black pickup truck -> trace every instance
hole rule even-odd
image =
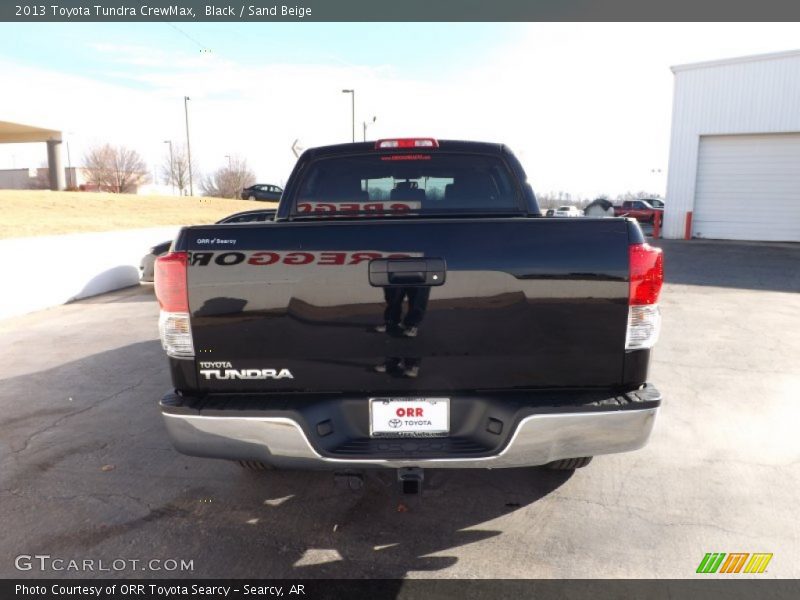
[[[175,388],[159,403],[169,435],[177,450],[191,455],[235,460],[250,468],[326,468],[346,472],[371,467],[398,468],[407,482],[419,481],[422,468],[491,468],[545,465],[568,470],[584,465],[595,455],[635,450],[647,443],[662,396],[647,379],[650,352],[659,332],[658,300],[663,278],[661,251],[646,244],[636,220],[621,218],[544,219],[520,163],[505,145],[418,138],[338,145],[307,150],[298,161],[272,221],[187,227],[181,231],[169,253],[157,259],[155,289],[161,308],[160,331]]]

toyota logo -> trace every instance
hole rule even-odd
[[[399,419],[396,418],[389,420],[388,425],[393,428],[398,428],[402,425],[402,421]]]

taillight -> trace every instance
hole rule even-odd
[[[378,140],[375,145],[375,149],[429,148],[438,148],[439,145],[437,140],[432,138],[401,138],[397,139],[386,139]]]
[[[663,282],[663,256],[662,249],[645,244],[637,244],[629,246],[629,268],[630,272],[629,305],[648,305],[657,303]]]
[[[189,255],[185,252],[171,252],[156,258],[154,272],[154,280],[155,294],[162,310],[169,312],[188,312],[187,269]]]
[[[188,300],[187,276],[188,254],[184,252],[171,252],[156,259],[154,271],[154,283],[156,296],[162,311],[159,320],[159,329],[162,345],[168,355],[175,358],[190,359],[195,357],[191,327]]]
[[[663,282],[663,254],[661,249],[653,247],[648,244],[634,244],[629,247],[629,310],[626,337],[626,350],[634,350],[652,348],[659,339],[661,319],[658,301]]]

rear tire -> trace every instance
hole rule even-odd
[[[273,467],[259,461],[247,460],[237,460],[236,463],[242,468],[249,471],[255,472],[259,472],[273,470]]]
[[[545,467],[552,470],[558,470],[562,471],[567,470],[572,470],[585,467],[592,461],[592,457],[581,457],[577,458],[563,459],[546,464]]]
[[[248,198],[248,200],[253,201],[257,200],[255,199],[257,198],[253,195],[250,195]]]

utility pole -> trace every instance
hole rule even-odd
[[[68,163],[67,172],[68,175],[67,180],[67,188],[77,188],[76,179],[72,170],[71,157],[70,150],[69,141],[67,138],[66,142],[66,146]]]
[[[191,99],[187,96],[184,96],[185,114],[186,130],[187,150],[188,168],[189,178],[190,192],[190,196],[193,196],[193,183],[192,164],[190,144],[189,128],[188,109],[188,101]]]
[[[376,120],[376,116],[373,116],[372,120],[369,123],[365,121],[363,123],[363,141],[367,141],[366,134],[368,125],[374,124]]]
[[[225,158],[227,158],[228,162],[229,171],[232,170],[232,166],[231,157],[230,155],[225,155]]]
[[[343,89],[341,93],[346,93],[351,94],[351,104],[352,126],[352,142],[355,142],[355,89]]]
[[[174,163],[173,158],[173,148],[171,140],[165,140],[164,143],[169,145],[170,167],[170,181],[172,188],[173,194],[174,196],[175,188]]]

